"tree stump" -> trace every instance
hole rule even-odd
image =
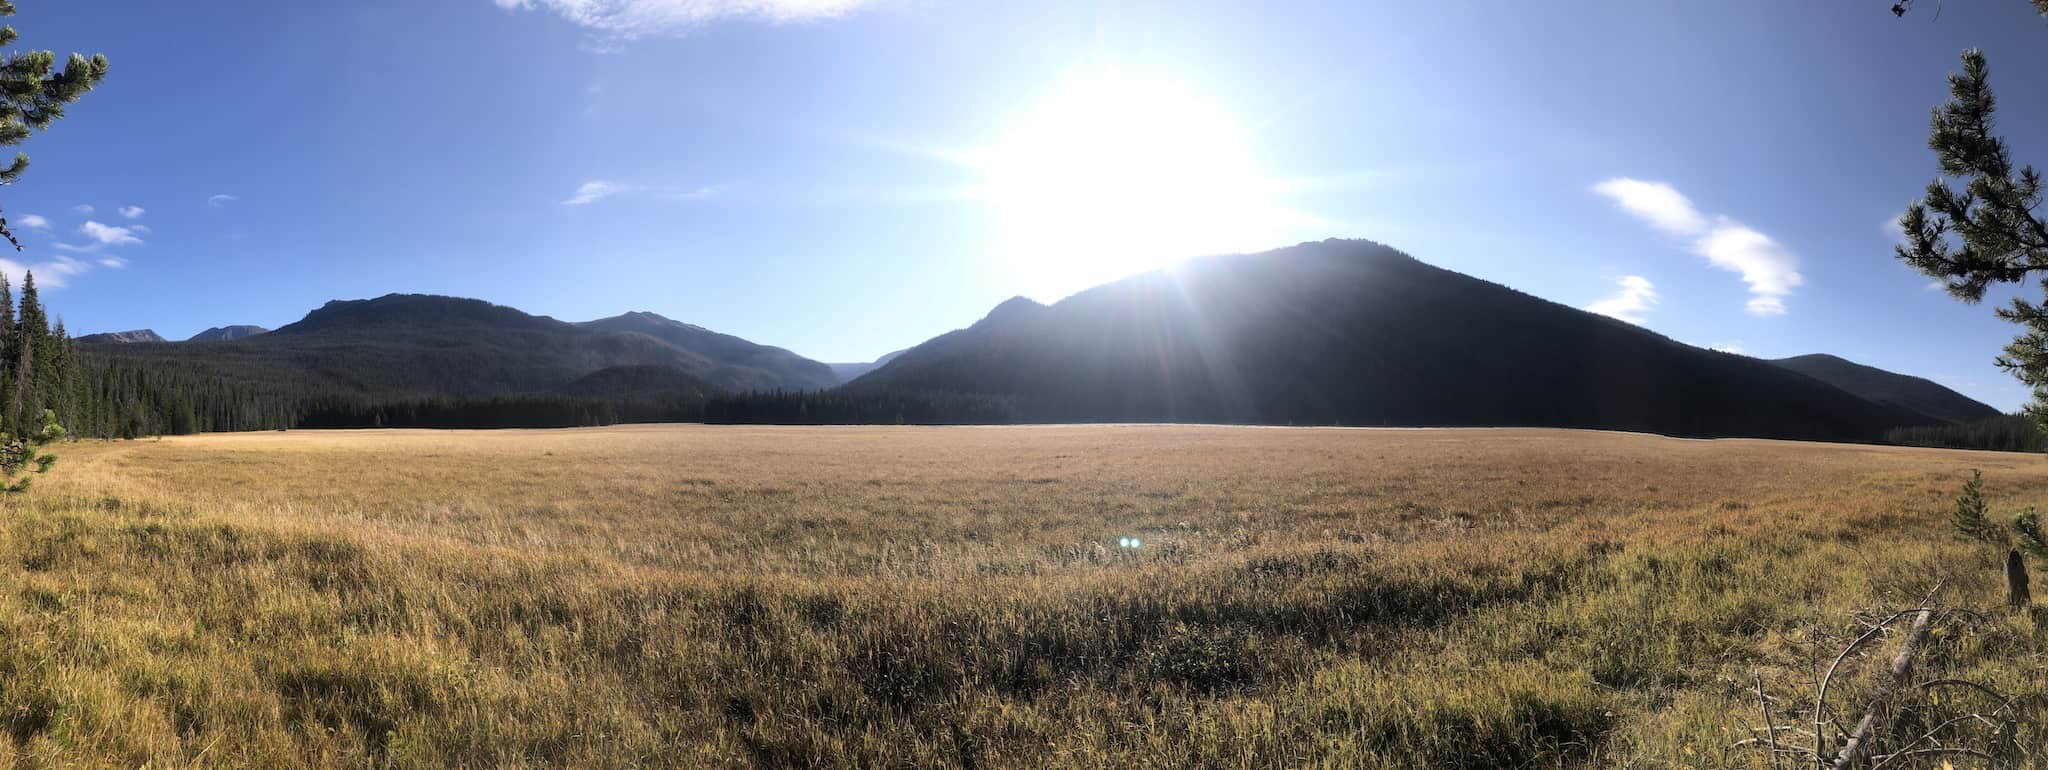
[[[2009,604],[2015,608],[2023,608],[2030,605],[2029,579],[2024,558],[2017,548],[2009,550],[2005,563],[2005,573],[2008,590]]]

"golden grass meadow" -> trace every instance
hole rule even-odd
[[[1151,426],[901,428],[644,426],[562,431],[375,431],[232,434],[63,445],[59,467],[0,516],[0,754],[18,767],[1773,767],[1769,753],[1735,743],[1760,736],[1759,678],[1778,721],[1798,729],[1827,663],[1874,618],[1917,603],[1939,582],[1943,604],[1976,610],[1938,628],[1921,663],[1926,677],[1967,677],[2017,699],[2017,741],[2041,745],[2048,637],[2037,614],[2004,610],[1998,550],[1957,537],[1946,518],[1969,468],[1982,468],[1994,513],[2048,500],[2048,460],[2032,455],[1542,430],[1372,430]],[[1830,697],[1851,721],[1893,647],[1888,639],[1856,657]],[[1927,754],[1888,767],[1972,766],[1970,756]]]

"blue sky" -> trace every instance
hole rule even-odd
[[[113,73],[53,131],[28,142],[33,168],[0,198],[30,246],[10,264],[37,266],[50,303],[76,333],[147,327],[177,338],[223,323],[285,324],[327,300],[405,291],[475,296],[572,321],[644,309],[832,361],[865,360],[968,323],[1017,292],[1046,300],[1177,252],[1226,251],[1334,236],[1379,239],[1427,261],[1574,306],[1602,308],[1685,342],[1772,357],[1822,351],[1935,379],[2005,409],[2026,394],[1990,362],[2013,332],[1984,306],[1961,306],[1891,259],[1886,225],[1934,174],[1925,125],[1964,46],[1987,49],[2006,133],[2021,161],[2048,166],[2048,26],[2020,0],[1932,4],[1899,21],[1884,2],[943,3],[930,0],[358,0],[354,2],[19,0],[22,46],[107,53]],[[1088,251],[1106,242],[1135,257]]]

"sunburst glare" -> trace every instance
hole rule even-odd
[[[1284,184],[1261,167],[1255,135],[1231,111],[1184,81],[1116,66],[1099,66],[1061,78],[1021,111],[998,141],[975,156],[983,176],[982,197],[991,209],[991,254],[1017,288],[1038,299],[1051,302],[1079,289],[1160,266],[1181,257],[1269,248],[1286,242],[1316,220],[1286,206]]]

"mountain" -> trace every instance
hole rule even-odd
[[[185,341],[190,342],[208,342],[237,340],[267,333],[269,330],[261,326],[249,325],[230,325],[232,326],[213,327],[194,335]]]
[[[649,312],[630,312],[621,315],[577,324],[583,328],[607,332],[643,334],[703,358],[713,367],[708,370],[685,369],[708,382],[727,383],[726,390],[819,390],[837,385],[841,380],[828,365],[805,358],[782,348],[760,345],[738,337],[716,332]]]
[[[653,402],[702,403],[712,390],[699,379],[677,368],[657,365],[625,365],[602,369],[579,378],[556,390],[557,394],[580,398],[629,402]]]
[[[833,363],[827,364],[841,382],[849,381],[892,361],[908,349],[896,351],[886,354],[871,362],[859,363]]]
[[[76,338],[76,342],[88,344],[120,344],[159,343],[167,341],[154,330],[148,329],[134,330],[102,333],[86,335]]]
[[[1005,302],[973,326],[932,339],[842,387],[846,395],[918,392],[989,395],[1006,399],[1020,418],[1035,421],[1151,420],[1364,425],[1537,426],[1616,429],[1686,436],[1742,436],[1875,441],[1889,428],[1937,421],[1907,408],[1874,402],[1817,379],[1763,361],[1687,346],[1638,327],[1428,265],[1378,243],[1333,240],[1249,255],[1208,257],[1090,289],[1048,307],[1021,297]]]
[[[1999,410],[1927,379],[1900,374],[1861,364],[1828,354],[1810,354],[1768,361],[1773,364],[1817,379],[1870,401],[1906,409],[1949,423],[1971,423],[2002,416]]]
[[[816,370],[803,377],[788,377],[778,371],[705,355],[639,331],[614,329],[603,323],[573,324],[473,299],[428,295],[393,294],[373,299],[329,302],[297,322],[261,335],[234,340],[143,345],[88,345],[88,351],[107,358],[203,372],[258,391],[295,397],[394,399],[491,397],[552,392],[599,370],[621,366],[660,366],[682,371],[713,390],[808,389],[830,373],[823,365],[782,351],[697,329],[719,339],[705,348],[721,356],[745,345],[783,355],[759,354],[779,366],[797,369],[807,363]]]

